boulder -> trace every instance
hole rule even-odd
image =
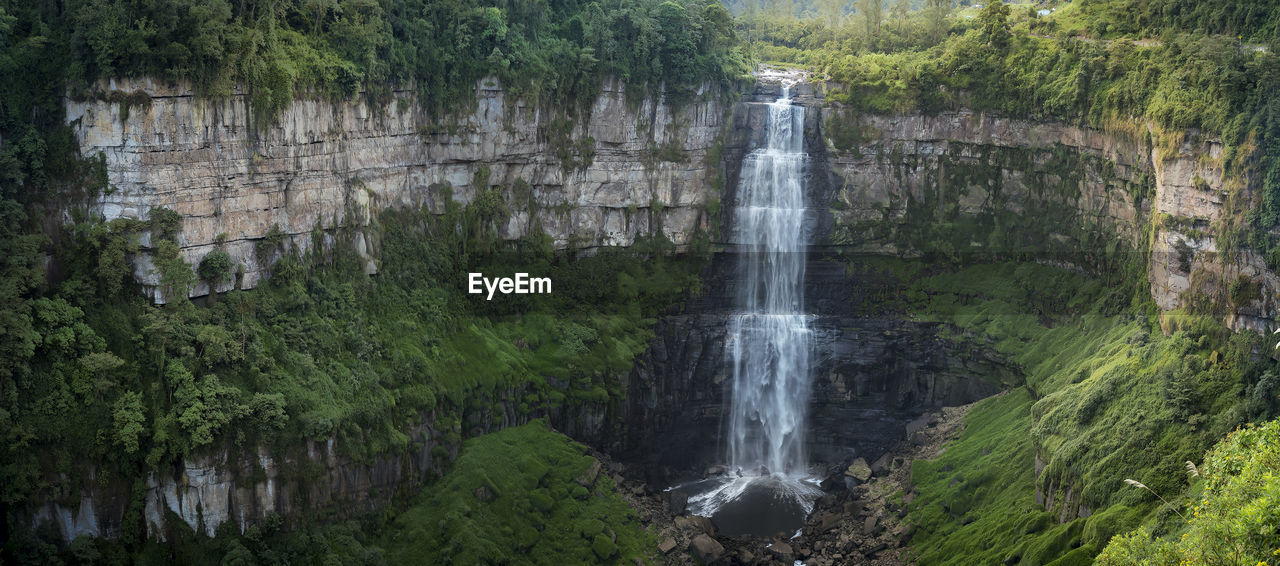
[[[848,468],[844,474],[861,482],[866,482],[872,475],[871,469],[864,458],[857,458]]]
[[[785,562],[791,562],[793,559],[793,552],[792,548],[789,544],[782,542],[778,542],[769,546],[769,551]]]
[[[877,533],[879,528],[877,517],[873,516],[869,516],[863,521],[862,533],[863,535],[870,536]]]
[[[584,473],[575,480],[576,482],[584,487],[591,488],[595,484],[600,472],[602,468],[602,463],[598,460],[593,460],[592,463]]]
[[[724,551],[724,547],[717,541],[706,534],[700,534],[692,539],[689,548],[690,552],[703,564],[710,564],[716,562],[722,555]]]
[[[685,531],[696,532],[711,535],[715,535],[715,526],[709,518],[695,515],[693,516],[682,516],[676,517],[674,522],[677,527]]]
[[[667,493],[667,500],[670,511],[676,515],[680,515],[684,513],[687,507],[688,498],[688,494],[681,490],[673,490],[668,492]]]
[[[819,485],[820,489],[830,492],[839,489],[843,484],[843,476],[838,472],[826,477]]]
[[[839,526],[841,522],[841,515],[834,513],[827,513],[822,516],[820,522],[820,531],[825,532],[831,530]]]
[[[891,453],[886,452],[886,453],[876,460],[870,467],[874,475],[880,475],[889,471],[893,462],[893,458]]]
[[[659,543],[658,548],[663,554],[667,554],[677,546],[675,539],[671,537],[666,537],[663,541]]]

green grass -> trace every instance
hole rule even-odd
[[[594,459],[584,453],[584,447],[551,430],[539,421],[468,440],[450,472],[391,523],[384,539],[391,563],[471,564],[500,563],[561,564],[632,564],[635,558],[645,559],[657,541],[637,521],[634,511],[614,491],[614,484],[606,469],[591,486],[582,485]]]
[[[1267,363],[1251,359],[1258,336],[1226,333],[1219,325],[1198,317],[1170,317],[1165,325],[1171,334],[1165,337],[1151,320],[1128,314],[1101,316],[1119,290],[1102,287],[1083,274],[1044,265],[1008,263],[971,266],[934,274],[903,268],[885,271],[907,278],[905,309],[919,317],[956,324],[962,336],[989,344],[1023,369],[1026,384],[1003,396],[983,401],[970,412],[963,435],[938,460],[914,462],[911,480],[920,494],[908,520],[916,526],[912,547],[922,564],[989,564],[1018,556],[1020,564],[1088,564],[1112,536],[1142,525],[1163,536],[1180,531],[1182,525],[1176,514],[1148,493],[1124,485],[1124,478],[1138,479],[1181,508],[1191,496],[1184,461],[1198,461],[1206,449],[1240,423],[1268,410],[1253,404],[1251,391]],[[1066,485],[1076,498],[1068,515],[1082,502],[1094,514],[1061,525]],[[1034,501],[1037,485],[1042,491],[1050,484],[1057,488],[1048,510]],[[1036,478],[1036,456],[1044,463],[1044,471]]]
[[[449,472],[414,496],[380,512],[364,514],[338,523],[308,522],[286,531],[279,516],[272,515],[241,534],[229,524],[211,539],[186,527],[176,515],[169,518],[176,527],[169,542],[149,541],[135,548],[99,539],[81,538],[60,554],[72,563],[186,564],[196,566],[237,566],[257,564],[550,564],[613,564],[654,563],[655,536],[639,523],[634,510],[618,495],[609,471],[602,467],[594,482],[587,481],[587,473],[596,462],[584,446],[551,429],[540,419],[530,423],[466,440]],[[17,531],[11,544],[18,562],[45,563],[58,550],[26,531]]]
[[[1099,563],[1107,565],[1142,564],[1217,564],[1268,565],[1280,564],[1280,476],[1276,472],[1280,467],[1280,421],[1272,420],[1260,426],[1250,426],[1234,432],[1212,450],[1197,471],[1203,496],[1187,511],[1188,522],[1185,534],[1174,540],[1152,539],[1149,530],[1144,529],[1113,539],[1099,558]]]

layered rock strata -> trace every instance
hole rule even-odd
[[[254,287],[268,271],[268,258],[257,257],[254,244],[278,227],[297,252],[308,250],[313,229],[350,228],[357,231],[354,241],[370,272],[377,269],[377,251],[362,233],[386,207],[427,207],[437,213],[451,200],[465,205],[490,188],[497,188],[511,215],[499,235],[515,240],[541,229],[561,248],[630,245],[637,237],[661,232],[678,245],[686,244],[701,226],[703,205],[715,191],[707,177],[706,157],[719,136],[726,105],[711,89],[677,106],[657,95],[628,100],[624,85],[608,80],[590,107],[577,113],[530,105],[509,96],[493,78],[478,82],[474,107],[468,112],[437,120],[420,107],[414,90],[396,90],[383,102],[297,99],[267,123],[256,119],[249,98],[240,92],[224,98],[197,97],[190,86],[140,78],[101,84],[103,96],[67,103],[67,121],[74,127],[83,155],[104,154],[110,188],[92,204],[104,218],[144,218],[153,207],[169,208],[182,215],[181,253],[192,265],[220,245],[229,252],[241,275],[225,286]],[[135,276],[154,293],[159,283],[144,255],[136,265]],[[191,295],[208,294],[202,282]]]
[[[824,125],[833,184],[840,195],[833,203],[838,224],[910,230],[912,207],[929,209],[927,218],[938,224],[964,216],[991,218],[1021,216],[1019,228],[1038,234],[1047,253],[1056,242],[1087,255],[1114,241],[1149,256],[1139,260],[1147,272],[1151,295],[1160,310],[1171,311],[1205,301],[1227,307],[1226,325],[1236,330],[1265,331],[1275,326],[1280,277],[1268,269],[1258,253],[1239,244],[1230,251],[1220,237],[1239,223],[1251,194],[1248,185],[1223,174],[1221,142],[1193,134],[1177,148],[1160,147],[1149,135],[1114,134],[1058,123],[1043,123],[971,113],[876,116],[828,108]],[[899,254],[919,253],[881,238],[849,241],[863,251]],[[985,238],[949,243],[954,253],[991,249]]]

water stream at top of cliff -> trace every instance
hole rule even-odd
[[[810,316],[804,312],[803,287],[807,244],[804,175],[808,157],[804,149],[804,107],[791,104],[789,83],[784,82],[781,97],[768,105],[764,145],[744,157],[735,207],[733,241],[739,248],[737,312],[727,319],[726,352],[732,375],[724,426],[726,467],[723,474],[679,487],[691,493],[688,505],[691,513],[711,517],[722,534],[770,536],[780,532],[790,533],[802,526],[820,492],[809,472],[805,450],[807,409],[811,387],[811,360],[813,345]]]

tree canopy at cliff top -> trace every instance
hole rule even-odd
[[[1225,147],[1223,161],[1228,175],[1241,181],[1232,190],[1250,188],[1249,198],[1229,198],[1228,222],[1216,227],[1219,246],[1230,251],[1248,245],[1264,255],[1270,268],[1280,268],[1280,243],[1272,230],[1280,224],[1280,94],[1280,57],[1277,53],[1280,10],[1252,1],[1203,2],[1136,0],[1085,0],[1059,4],[1046,16],[1041,5],[993,3],[958,8],[939,25],[935,1],[913,10],[859,10],[834,18],[822,16],[819,2],[801,19],[762,13],[744,22],[745,34],[759,58],[810,67],[830,79],[828,98],[856,111],[877,113],[975,110],[1034,120],[1055,120],[1141,136],[1153,125],[1155,147],[1177,148],[1188,134],[1206,133],[1221,139]],[[846,3],[855,8],[873,0]],[[893,8],[905,2],[886,2]]]
[[[715,0],[578,1],[503,0],[480,2],[456,0],[85,0],[34,6],[24,2],[0,2],[0,22],[12,21],[9,33],[66,46],[68,79],[82,86],[97,78],[148,76],[192,81],[207,94],[227,94],[237,85],[247,85],[260,111],[276,111],[301,91],[349,98],[361,91],[384,92],[392,85],[416,84],[433,109],[444,111],[465,98],[477,79],[495,75],[533,101],[580,98],[596,92],[604,76],[617,76],[632,84],[656,87],[661,81],[678,90],[743,74],[746,68],[736,48],[732,16]]]

